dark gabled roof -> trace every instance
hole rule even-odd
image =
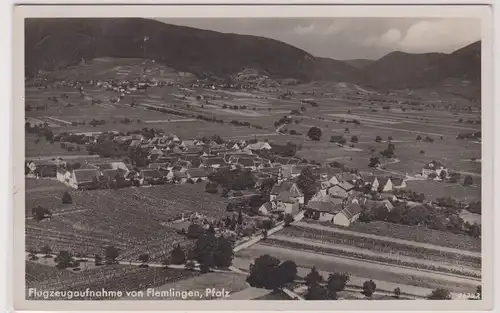
[[[278,163],[283,165],[287,165],[289,163],[290,159],[290,158],[279,157],[275,159],[274,163]]]
[[[147,179],[154,178],[159,178],[163,177],[161,173],[157,170],[153,169],[144,169],[146,170],[142,170],[140,174],[143,178]]]
[[[99,168],[96,165],[88,163],[84,163],[86,164],[81,165],[79,169],[80,170],[96,170]]]
[[[364,209],[357,203],[352,203],[342,210],[339,214],[344,214],[349,220],[353,218],[356,215],[360,213]]]
[[[265,167],[267,168],[263,168],[259,169],[260,172],[268,174],[277,175],[279,172],[280,168],[278,167]]]
[[[434,160],[424,166],[424,169],[438,169],[442,167],[444,168],[445,167],[444,164],[439,161]]]
[[[391,178],[391,180],[394,186],[398,186],[402,185],[404,180],[401,178]]]
[[[253,158],[239,158],[238,160],[238,164],[243,165],[245,167],[251,167],[255,166],[255,163]]]
[[[148,168],[155,169],[165,168],[169,165],[166,163],[152,163],[148,165]]]
[[[293,197],[302,197],[303,195],[302,193],[293,182],[280,182],[282,183],[275,184],[272,189],[271,192],[272,195],[278,195],[286,191],[291,192]]]
[[[191,169],[187,171],[189,177],[194,178],[198,178],[207,177],[208,175],[207,171],[203,169]]]
[[[101,174],[101,172],[97,170],[93,169],[78,169],[73,171],[74,176],[77,183],[84,183],[91,182],[95,179],[93,178],[98,178]]]
[[[106,169],[101,171],[103,176],[113,179],[118,175],[121,176],[123,176],[119,170],[113,169]]]
[[[225,162],[223,158],[221,157],[203,157],[201,161],[205,166],[217,165],[221,165],[225,164]]]
[[[308,208],[314,210],[321,212],[325,212],[333,214],[336,214],[342,210],[342,204],[330,202],[328,201],[309,201],[307,205]]]
[[[179,178],[187,178],[187,173],[185,172],[176,171],[175,173],[174,171],[174,177]]]

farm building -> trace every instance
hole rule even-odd
[[[275,199],[276,207],[276,211],[281,212],[285,214],[292,214],[294,215],[299,212],[299,201],[294,194],[288,191],[287,191],[280,193]]]
[[[402,178],[393,178],[391,179],[393,186],[393,188],[396,189],[400,189],[407,188],[406,180]]]
[[[446,169],[445,165],[438,161],[434,160],[424,166],[422,170],[422,176],[426,178],[433,174],[434,174],[438,177],[440,176],[442,171],[448,172],[447,167]]]
[[[310,167],[307,165],[298,165],[289,164],[285,165],[281,165],[283,178],[289,179],[293,178],[298,177],[305,168]]]
[[[285,192],[286,192],[290,193],[290,197],[297,199],[299,204],[304,204],[304,194],[302,193],[294,182],[286,181],[281,182],[279,181],[278,183],[274,185],[270,193],[270,201],[274,201],[278,196]]]
[[[153,169],[166,169],[168,167],[168,163],[150,163],[148,166],[148,168]]]
[[[225,162],[223,158],[221,157],[202,157],[201,159],[201,163],[200,167],[205,167],[205,168],[209,167],[214,168],[219,168],[224,165],[225,165]]]
[[[372,192],[373,191],[377,191],[381,190],[382,192],[386,192],[394,190],[393,189],[393,183],[391,178],[385,177],[377,177],[375,175],[370,183]]]
[[[69,179],[69,186],[70,186],[76,189],[88,188],[88,187],[93,185],[95,180],[99,178],[101,176],[101,172],[99,170],[93,169],[76,169],[78,170],[73,170],[73,171]]]
[[[242,167],[246,169],[255,170],[256,170],[256,166],[255,162],[253,158],[238,158],[237,164]]]
[[[195,182],[201,181],[205,181],[208,179],[209,173],[204,169],[198,169],[194,168],[187,171],[186,170],[187,178],[192,180]]]
[[[344,201],[337,199],[332,199],[329,201],[314,201],[312,200],[308,202],[306,212],[315,219],[322,221],[333,221],[335,215],[343,209],[344,205]]]
[[[327,194],[332,197],[344,199],[349,197],[349,192],[347,191],[339,185],[335,185],[327,190]]]
[[[247,149],[251,151],[272,150],[270,149],[272,149],[271,145],[267,142],[259,142],[251,144],[250,144],[245,147]]]
[[[141,185],[144,185],[153,184],[159,181],[163,178],[163,176],[158,170],[154,169],[144,169],[146,170],[142,170],[139,174],[139,178]]]
[[[348,227],[358,219],[360,214],[362,210],[362,208],[359,204],[355,203],[352,203],[343,209],[334,216],[333,221],[334,224],[337,225]]]

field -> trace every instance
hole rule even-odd
[[[283,229],[285,230],[279,234],[293,238],[301,238],[316,241],[334,246],[338,246],[341,250],[343,246],[350,248],[357,248],[361,253],[365,248],[371,252],[378,252],[382,254],[387,254],[388,257],[395,257],[406,256],[418,259],[424,259],[428,261],[468,266],[477,268],[481,268],[481,258],[472,257],[448,252],[401,244],[393,242],[378,240],[345,234],[329,232],[300,226],[294,226]]]
[[[120,258],[126,260],[135,260],[140,253],[149,253],[151,260],[161,260],[163,254],[168,253],[172,245],[179,243],[184,244],[190,243],[183,237],[174,230],[161,224],[183,213],[198,212],[212,218],[221,217],[225,210],[226,201],[222,198],[204,192],[204,184],[193,185],[165,185],[148,188],[137,188],[116,190],[70,191],[73,202],[73,207],[63,214],[55,214],[52,218],[38,222],[31,219],[26,220],[26,248],[40,249],[43,245],[48,244],[53,251],[68,250],[74,254],[90,255],[102,253],[105,246],[113,245],[122,250]],[[62,190],[30,193],[28,188],[27,197],[31,205],[47,205],[49,209],[63,210],[54,198],[62,195]],[[169,194],[168,198],[163,195]]]
[[[440,246],[479,252],[481,251],[481,239],[469,236],[449,233],[416,226],[410,226],[378,221],[374,221],[369,223],[356,223],[350,226],[348,231],[358,232],[364,234],[371,234],[381,236],[385,236],[393,238],[412,241]],[[344,228],[336,226],[330,223],[320,223],[326,226],[335,228],[344,229]],[[307,223],[315,224],[318,222],[309,221]]]
[[[88,288],[92,291],[99,291],[103,289],[109,291],[122,291],[122,292],[142,290],[148,287],[154,287],[198,275],[196,272],[192,272],[181,270],[169,269],[153,267],[151,268],[141,268],[136,266],[106,265],[90,271],[86,271],[79,274],[61,276],[57,277],[53,276],[39,283],[33,284],[33,288],[44,290],[57,290],[84,291]],[[30,275],[36,275],[42,269],[27,266],[30,270]],[[99,300],[106,299],[106,297],[90,297],[86,300]],[[71,299],[70,300],[84,300],[85,298]],[[68,300],[64,297],[59,300]],[[51,300],[58,300],[57,298],[51,298]],[[27,294],[27,299],[31,298]],[[117,298],[107,298],[111,300]]]
[[[475,290],[476,285],[480,283],[473,279],[467,279],[450,276],[443,274],[429,273],[421,271],[417,269],[407,269],[388,264],[389,265],[373,264],[369,262],[350,259],[339,256],[320,254],[314,252],[280,247],[272,245],[262,244],[258,244],[243,250],[239,251],[236,255],[234,262],[235,266],[244,270],[248,270],[250,264],[259,256],[264,254],[268,254],[282,260],[291,260],[295,262],[299,268],[304,268],[305,270],[299,271],[299,275],[306,275],[312,267],[316,267],[318,270],[330,273],[335,272],[348,273],[353,276],[362,278],[361,282],[368,279],[372,279],[378,284],[382,285],[386,283],[406,285],[407,290],[413,286],[417,289],[422,288],[434,289],[437,288],[446,288],[452,292],[471,292]],[[409,291],[410,294],[415,294]]]

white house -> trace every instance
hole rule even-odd
[[[246,147],[244,148],[253,151],[264,150],[268,150],[272,149],[272,148],[268,142],[256,142],[258,143],[250,144]]]
[[[343,209],[333,217],[333,224],[348,227],[358,219],[360,214],[362,210],[362,207],[357,203],[352,203]]]
[[[428,175],[434,174],[438,177],[440,176],[442,171],[446,171],[447,174],[448,172],[447,168],[440,162],[434,160],[424,166],[422,170],[422,176],[426,178],[430,176]]]
[[[393,190],[393,183],[391,178],[383,177],[378,177],[374,176],[371,182],[371,190],[374,191],[379,191],[379,188],[381,188],[382,192],[387,192]]]

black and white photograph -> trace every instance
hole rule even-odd
[[[28,17],[22,18],[23,82],[18,123],[25,126],[16,136],[23,156],[13,161],[23,169],[21,202],[16,203],[16,218],[23,231],[15,247],[23,250],[16,266],[23,266],[23,300],[29,302],[122,301],[218,300],[222,303],[233,300],[275,300],[314,305],[313,300],[330,300],[329,307],[360,300],[386,303],[409,300],[460,300],[458,307],[483,303],[486,288],[485,247],[483,224],[490,222],[492,212],[491,175],[486,181],[483,169],[491,173],[492,153],[484,154],[482,135],[487,136],[485,92],[485,39],[484,24],[479,16],[383,15],[383,6],[377,16],[318,16],[281,16],[278,9],[274,17],[206,16],[81,16]],[[412,308],[413,302],[404,301],[405,308]]]

